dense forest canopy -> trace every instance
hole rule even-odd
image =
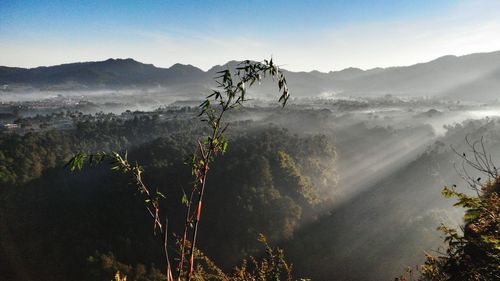
[[[423,263],[425,250],[439,248],[442,242],[436,228],[442,223],[452,226],[460,224],[462,213],[439,195],[441,186],[462,181],[452,167],[457,155],[449,148],[465,149],[464,138],[483,138],[487,147],[500,145],[500,122],[495,119],[470,120],[445,127],[446,134],[439,134],[426,122],[432,119],[418,117],[403,122],[398,115],[383,119],[394,124],[385,127],[373,114],[333,113],[329,110],[292,107],[288,109],[242,108],[228,115],[233,127],[228,135],[231,149],[214,164],[210,180],[211,189],[207,196],[205,219],[201,225],[200,249],[224,269],[233,268],[244,256],[261,254],[262,247],[256,238],[262,232],[271,244],[284,247],[297,275],[322,280],[331,278],[359,280],[389,278],[398,275],[404,267]],[[93,115],[68,113],[73,123],[66,129],[44,128],[23,133],[3,132],[0,139],[1,202],[2,272],[11,279],[28,280],[99,280],[112,277],[118,267],[137,280],[154,280],[162,259],[141,202],[126,178],[110,171],[106,165],[89,168],[78,174],[70,174],[64,166],[75,151],[128,151],[129,158],[142,164],[145,170],[145,182],[167,195],[165,206],[171,214],[183,210],[182,198],[191,178],[189,169],[184,163],[199,135],[206,129],[197,122],[197,109],[181,108],[148,112],[130,112],[124,115],[102,114]],[[182,226],[183,220],[171,217],[172,228]],[[18,122],[34,122],[33,116]],[[332,265],[318,267],[317,263]],[[385,168],[377,169],[375,163]]]

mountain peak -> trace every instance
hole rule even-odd
[[[435,59],[429,62],[445,62],[452,61],[458,58],[457,56],[453,55],[444,55],[446,56],[442,56]]]
[[[191,69],[202,70],[190,64],[186,64],[176,63],[174,64],[170,67],[168,68],[172,70],[183,69]]]
[[[135,60],[131,58],[124,58],[126,59],[119,58],[113,59],[115,58],[110,58],[104,61],[101,61],[101,63],[116,64],[137,64],[144,65],[144,64]]]

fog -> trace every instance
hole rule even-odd
[[[455,227],[461,223],[462,211],[452,207],[453,202],[442,197],[440,193],[442,186],[456,184],[465,192],[471,192],[456,170],[456,165],[460,165],[460,158],[451,150],[452,145],[459,152],[466,151],[465,138],[477,139],[484,137],[489,151],[500,151],[500,105],[495,103],[463,102],[448,99],[421,97],[414,98],[385,95],[377,97],[293,98],[283,110],[274,102],[264,99],[254,99],[244,106],[230,112],[227,119],[232,125],[230,131],[237,132],[261,130],[270,126],[284,129],[299,136],[324,135],[334,144],[336,155],[335,159],[319,159],[326,168],[325,174],[336,184],[321,191],[327,203],[308,215],[295,230],[293,237],[274,242],[284,246],[298,273],[319,280],[380,280],[397,276],[405,266],[415,266],[423,261],[425,251],[442,247],[440,233],[435,229],[442,223]],[[185,95],[181,97],[167,94],[167,89],[151,89],[146,91],[42,92],[23,94],[22,99],[14,95],[2,96],[2,122],[6,123],[25,118],[35,123],[40,116],[52,116],[63,111],[80,111],[86,114],[100,114],[115,113],[118,118],[129,118],[121,112],[158,112],[162,117],[167,110],[190,108],[195,111],[200,99]],[[193,118],[182,114],[176,118]],[[315,178],[318,183],[327,179]]]
[[[392,97],[306,100],[297,99],[283,111],[249,113],[250,109],[241,114],[251,119],[284,127],[297,134],[324,134],[334,139],[337,156],[333,168],[338,176],[338,184],[330,191],[331,205],[321,211],[315,221],[301,225],[294,240],[284,243],[296,262],[297,270],[318,280],[383,280],[401,273],[401,268],[412,267],[422,262],[426,251],[436,250],[441,247],[441,235],[436,229],[441,223],[457,227],[462,221],[463,211],[452,207],[453,200],[444,199],[440,192],[444,186],[458,185],[460,190],[468,193],[472,192],[457,169],[463,164],[451,147],[458,151],[470,153],[465,141],[467,137],[474,140],[484,137],[488,151],[493,154],[494,163],[500,161],[495,152],[500,149],[499,124],[500,107],[496,103],[487,104],[421,98],[413,99],[400,99]],[[477,171],[471,170],[470,177],[480,176]],[[318,247],[311,247],[310,240]],[[318,263],[324,265],[318,269]],[[303,261],[304,256],[310,257]]]

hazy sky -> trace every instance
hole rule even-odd
[[[314,69],[322,71],[336,70],[352,66],[366,69],[379,66],[405,65],[427,61],[446,54],[460,55],[470,53],[500,50],[500,1],[490,0],[440,1],[436,0],[358,1],[267,1],[103,1],[22,1],[0,0],[0,65],[30,67],[79,61],[102,60],[109,58],[133,58],[139,61],[166,67],[178,62],[197,66],[203,69],[232,60],[249,59],[261,60],[272,56],[287,69],[308,71]]]

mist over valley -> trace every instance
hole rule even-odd
[[[206,219],[201,225],[200,249],[224,268],[232,268],[244,256],[261,254],[256,238],[262,232],[272,244],[282,246],[294,264],[296,274],[319,280],[387,280],[401,273],[402,269],[423,263],[425,250],[442,248],[441,234],[435,229],[441,224],[460,226],[464,213],[440,195],[442,186],[455,184],[470,194],[456,167],[462,163],[456,152],[468,151],[466,140],[482,140],[497,164],[500,141],[500,104],[496,97],[499,88],[500,52],[450,56],[411,66],[362,70],[352,68],[329,73],[284,71],[292,94],[286,107],[281,109],[273,95],[275,85],[268,81],[250,88],[248,102],[228,114],[230,150],[215,163],[207,203]],[[126,152],[145,167],[147,183],[167,194],[168,208],[175,212],[189,179],[183,164],[195,137],[206,130],[199,125],[198,110],[204,96],[213,88],[217,71],[239,67],[236,61],[204,71],[192,66],[178,64],[166,69],[143,64],[131,59],[110,59],[105,61],[80,63],[28,69],[0,67],[1,101],[0,107],[1,137],[2,209],[9,210],[2,220],[2,233],[4,262],[0,269],[13,279],[30,277],[34,273],[45,278],[96,278],[95,273],[78,270],[79,265],[100,266],[85,261],[88,256],[97,261],[109,251],[118,261],[128,264],[157,262],[158,256],[150,255],[154,244],[129,224],[145,222],[135,198],[120,186],[125,183],[105,167],[94,168],[75,176],[61,168],[75,150]],[[59,267],[40,261],[44,247],[51,247],[50,260],[60,260],[65,266]],[[80,247],[65,248],[65,242],[53,244],[54,234],[66,240],[79,239]],[[73,266],[62,261],[63,254],[74,256]],[[75,220],[85,222],[86,227],[68,228]],[[124,208],[131,217],[111,215]],[[97,218],[98,213],[114,217],[112,224],[105,218]],[[22,274],[17,270],[21,265],[31,268]],[[182,225],[182,220],[172,218],[172,225]],[[79,238],[79,231],[85,231],[87,238]],[[215,242],[223,237],[225,244]]]

